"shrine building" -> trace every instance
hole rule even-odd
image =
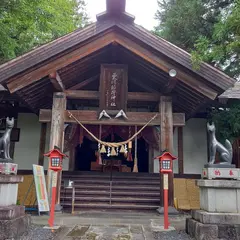
[[[80,209],[96,208],[103,209],[133,209],[142,210],[155,209],[160,206],[161,193],[160,195],[159,161],[154,159],[163,151],[169,151],[179,159],[174,162],[174,175],[170,175],[170,204],[173,205],[174,196],[183,209],[197,208],[199,199],[190,193],[198,190],[194,186],[194,179],[199,178],[203,167],[208,160],[206,121],[205,109],[211,106],[218,96],[234,85],[235,80],[208,64],[202,63],[198,70],[193,69],[190,54],[133,22],[135,17],[125,11],[126,0],[106,0],[106,11],[97,15],[97,21],[85,27],[37,48],[0,66],[1,102],[1,119],[13,116],[16,122],[12,132],[11,155],[19,166],[19,173],[25,176],[26,182],[20,187],[19,194],[21,200],[32,176],[32,164],[39,164],[48,170],[48,159],[42,155],[57,146],[70,157],[63,161],[64,170],[61,178],[76,180],[76,206]],[[58,192],[58,200],[66,208],[70,205],[71,197],[61,192],[59,183]],[[1,129],[4,129],[4,121],[1,121]],[[109,204],[109,191],[112,198]],[[112,189],[108,189],[110,180]]]

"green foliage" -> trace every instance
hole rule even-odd
[[[240,136],[240,105],[238,102],[234,102],[226,108],[216,108],[211,111],[209,117],[209,119],[215,123],[217,131],[216,132],[217,137],[222,141],[225,141],[225,139],[229,139],[231,142]]]
[[[201,37],[197,40],[195,45],[195,49],[192,53],[193,63],[198,66],[201,61],[206,61],[222,69],[226,73],[231,76],[237,78],[240,76],[240,0],[236,0],[233,4],[229,5],[229,7],[219,16],[219,20],[214,26],[213,32],[211,36],[207,38],[205,37]]]
[[[185,50],[190,51],[194,49],[194,45],[200,36],[210,37],[212,33],[214,25],[218,20],[219,13],[222,8],[226,8],[232,1],[232,0],[170,0],[158,0],[159,9],[156,14],[156,19],[159,20],[159,25],[155,29],[155,33]]]
[[[158,0],[159,8],[155,17],[159,20],[159,24],[155,29],[155,33],[178,46],[192,53],[193,68],[198,69],[202,60],[220,68],[229,75],[236,78],[239,77],[240,70],[240,0]]]
[[[155,17],[159,20],[159,24],[155,29],[155,33],[176,45],[192,53],[191,56],[194,69],[198,69],[203,60],[221,69],[229,75],[236,78],[240,78],[240,0],[158,0],[159,8]],[[227,138],[231,141],[240,135],[240,105],[238,100],[227,107],[229,108],[221,109],[217,108],[211,111],[209,117],[216,124],[218,137],[223,141]]]
[[[84,0],[29,0],[0,0],[0,27],[1,31],[0,38],[0,63],[8,60],[24,53],[35,47],[57,38],[74,30],[79,27],[83,27],[87,22],[87,17],[85,13],[85,4]]]

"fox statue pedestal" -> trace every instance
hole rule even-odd
[[[240,181],[236,180],[208,180],[203,179],[195,181],[200,190],[200,206],[201,210],[196,210],[192,211],[192,218],[186,220],[186,230],[188,234],[198,240],[217,239],[223,239],[240,240]]]
[[[11,239],[15,239],[25,233],[28,229],[31,223],[31,219],[29,215],[25,215],[25,206],[16,206],[18,189],[18,184],[23,181],[23,177],[15,175],[8,175],[0,174],[0,240]]]

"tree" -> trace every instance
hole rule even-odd
[[[85,4],[84,0],[56,0],[52,1],[46,0],[0,0],[0,27],[1,31],[0,38],[0,63],[15,57],[24,53],[37,46],[57,38],[74,30],[77,28],[82,27],[86,24],[88,19],[85,10]]]
[[[203,35],[199,37],[199,38],[196,42],[194,51],[192,53],[192,57],[193,61],[196,66],[202,61],[208,62],[215,66],[220,68],[226,73],[236,79],[240,77],[240,0],[236,0],[233,4],[229,5],[229,7],[222,12],[218,19],[218,22],[214,26],[212,34],[208,37]]]
[[[240,79],[240,0],[162,0],[158,2],[160,8],[157,12],[156,17],[159,21],[159,25],[155,28],[155,33],[169,41],[188,51],[192,54],[193,67],[198,69],[200,62],[205,61],[221,69],[230,76]],[[229,101],[227,105],[222,108],[217,107],[210,110],[208,119],[214,121],[217,128],[218,137],[223,140],[227,138],[233,140],[240,135],[240,107],[239,100],[235,101]]]
[[[217,23],[220,12],[231,4],[234,0],[167,0],[158,0],[159,9],[156,14],[156,19],[159,20],[159,25],[155,29],[155,33],[169,41],[185,50],[190,51],[194,49],[194,45],[200,36],[210,37],[212,33],[215,23]]]

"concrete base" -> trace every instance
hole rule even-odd
[[[232,180],[197,180],[196,182],[200,189],[200,209],[203,210],[210,212],[221,213],[240,213],[240,181]]]
[[[18,184],[21,182],[23,182],[23,178],[22,176],[12,175],[0,175],[0,206],[6,206],[15,205],[17,201],[18,188]]]
[[[218,224],[231,225],[240,224],[240,214],[236,213],[211,213],[206,211],[200,210],[196,210],[192,211],[192,218],[199,222],[203,223],[204,224]]]
[[[10,206],[6,206],[4,207],[0,206],[0,220],[11,220],[25,215],[25,207],[23,206],[19,206],[14,205]]]
[[[221,239],[221,240],[225,239],[238,240],[240,239],[240,224],[231,225],[217,224],[204,224],[194,219],[186,219],[186,231],[189,235],[197,240],[215,240]]]
[[[219,163],[213,164],[207,163],[209,164],[205,164],[204,167],[205,168],[236,168],[236,165],[232,164],[224,163]]]
[[[202,173],[202,178],[207,179],[225,179],[232,180],[230,179],[240,180],[240,169],[236,168],[224,167],[210,167],[206,168],[203,168]]]
[[[13,163],[8,161],[9,162],[5,162],[1,161],[1,158],[0,160],[0,173],[3,174],[8,174],[6,175],[12,174],[16,175],[17,173],[18,168],[18,164]]]
[[[61,205],[60,204],[56,204],[55,207],[55,212],[62,212],[63,209]]]
[[[15,239],[23,234],[28,231],[29,227],[31,224],[31,217],[27,215],[14,219],[10,220],[0,220],[0,240],[13,239]]]
[[[168,229],[164,229],[164,226],[159,226],[161,225],[158,226],[154,225],[156,226],[151,226],[151,230],[154,232],[168,232],[177,230],[173,227],[169,226],[169,228]]]
[[[0,240],[9,239],[14,239],[20,236],[26,232],[31,224],[31,217],[27,215],[25,215],[25,210],[24,206],[20,206],[12,205],[14,206],[0,207]]]
[[[168,210],[169,215],[176,215],[180,213],[176,210],[176,208],[170,206],[169,205]],[[160,214],[164,214],[164,207],[159,207],[157,210],[158,213]]]

